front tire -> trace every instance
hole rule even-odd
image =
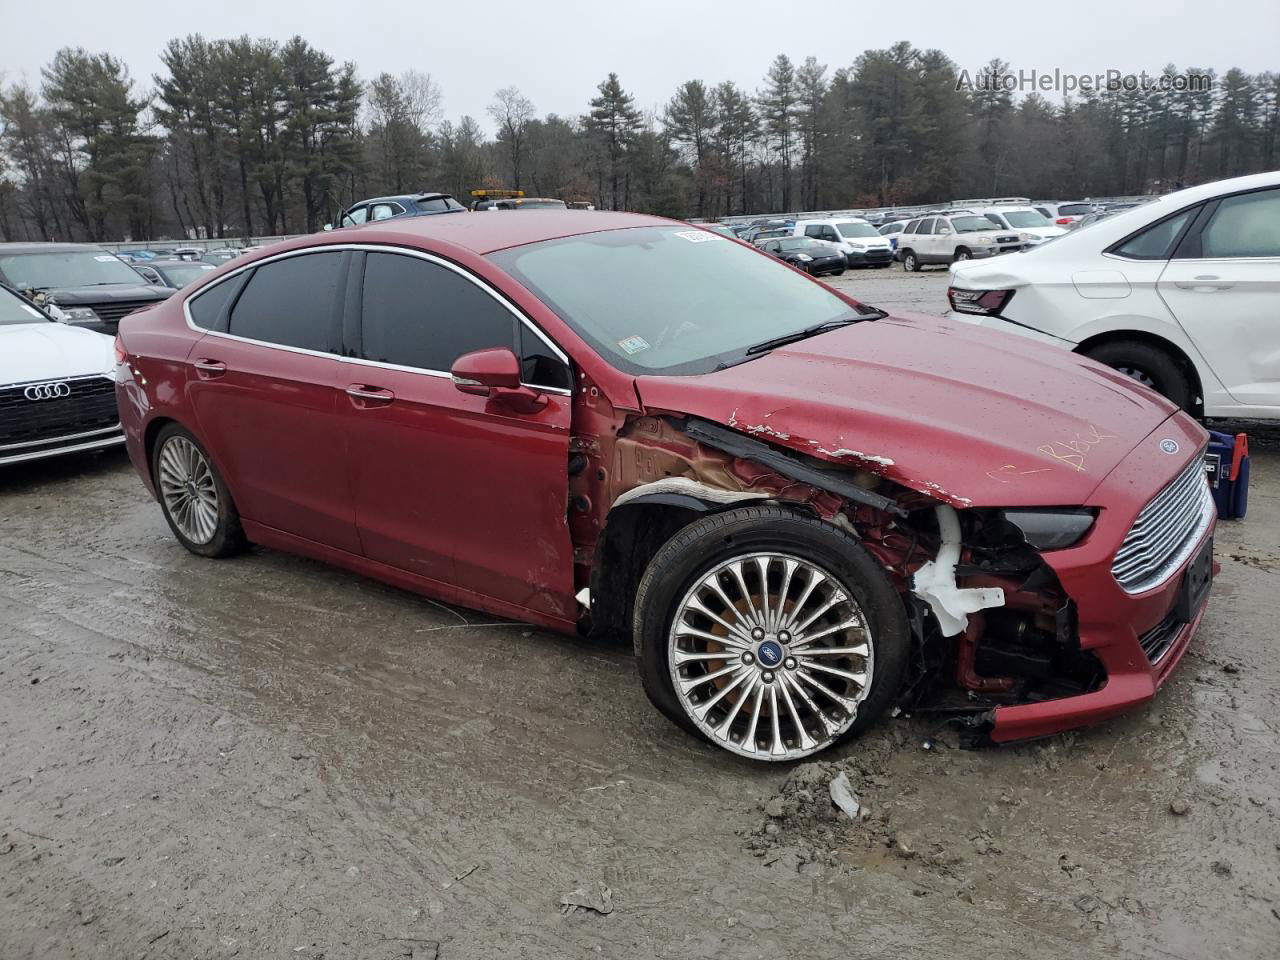
[[[972,255],[971,251],[963,247],[959,247],[954,254],[953,262],[964,262],[972,259]]]
[[[653,558],[637,590],[633,625],[643,686],[657,708],[682,728],[730,752],[757,760],[784,761],[799,759],[845,741],[869,726],[891,705],[901,688],[908,658],[909,630],[902,600],[877,561],[849,533],[802,512],[779,506],[750,506],[708,516],[679,531]]]
[[[174,422],[160,430],[153,449],[152,468],[158,497],[167,522],[176,539],[190,552],[204,557],[222,558],[244,551],[247,543],[238,512],[226,485],[204,449],[189,431]]]
[[[1149,343],[1133,340],[1111,341],[1083,351],[1092,359],[1111,367],[1161,394],[1185,411],[1192,410],[1195,399],[1193,387],[1181,365],[1166,351]]]

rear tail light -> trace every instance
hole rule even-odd
[[[952,309],[958,312],[981,315],[998,316],[1007,305],[1014,294],[1014,290],[972,290],[949,287],[948,296]]]
[[[1058,225],[1064,225],[1069,224],[1073,222],[1074,218],[1069,216],[1057,218],[1055,222]]]

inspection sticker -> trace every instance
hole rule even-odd
[[[713,239],[714,235],[710,232],[698,230],[690,231],[679,231],[674,234],[692,243],[696,243],[707,242]]]
[[[111,262],[117,260],[116,256],[110,255],[98,255],[94,257],[95,261],[102,262]]]
[[[647,350],[650,346],[646,340],[639,336],[631,336],[617,342],[619,347],[629,355]]]

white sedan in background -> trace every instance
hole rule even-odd
[[[0,466],[81,451],[90,451],[120,444],[125,440],[119,423],[113,377],[115,361],[112,337],[56,321],[10,289],[0,285]]]
[[[1022,335],[1087,355],[1146,384],[1188,410],[1210,418],[1280,418],[1280,171],[1196,186],[1125,211],[1019,255],[952,265],[949,295],[953,318]]]

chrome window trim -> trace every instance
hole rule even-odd
[[[265,257],[237,267],[183,300],[182,308],[184,319],[189,329],[203,334],[288,352],[334,359],[351,363],[451,379],[451,372],[412,367],[340,355],[329,351],[317,351],[243,337],[201,327],[195,323],[190,311],[190,304],[208,291],[242,273],[262,265],[291,257],[314,253],[352,251],[396,254],[416,257],[450,270],[466,279],[498,302],[520,323],[552,350],[554,355],[572,371],[572,363],[568,355],[516,306],[500,292],[470,272],[443,258],[421,250],[389,244],[357,243],[336,243],[304,247]],[[573,395],[570,389],[521,382],[523,386],[567,397]]]

